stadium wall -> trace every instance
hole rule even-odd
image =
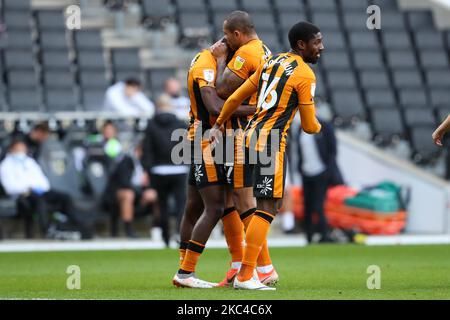
[[[409,214],[406,229],[406,233],[425,234],[450,234],[450,186],[443,180],[433,176],[409,163],[388,154],[341,131],[337,131],[337,137],[339,141],[338,148],[338,162],[347,183],[351,186],[358,188],[373,185],[385,180],[391,181],[403,186],[411,188],[411,198],[408,210]]]

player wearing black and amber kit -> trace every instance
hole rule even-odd
[[[172,280],[175,285],[185,287],[208,288],[215,286],[215,284],[195,278],[195,267],[213,228],[221,218],[225,204],[225,179],[223,166],[214,163],[214,151],[208,139],[203,139],[204,132],[211,127],[225,102],[217,96],[215,87],[216,73],[216,61],[209,50],[204,50],[195,56],[189,69],[187,83],[191,105],[190,112],[190,122],[187,137],[191,147],[191,166],[188,183],[187,198],[187,203],[180,227],[180,268]],[[248,106],[243,106],[233,114],[239,116],[246,116],[254,113],[255,109]]]
[[[254,182],[253,191],[257,201],[257,209],[251,220],[246,233],[246,244],[242,266],[233,284],[235,288],[255,290],[269,290],[274,289],[264,285],[252,277],[262,243],[266,240],[270,225],[277,212],[279,201],[283,196],[285,171],[285,150],[287,133],[294,115],[299,109],[303,131],[310,134],[319,132],[321,127],[315,116],[314,96],[316,84],[314,72],[306,63],[315,63],[319,60],[321,52],[324,48],[320,31],[316,26],[306,22],[300,22],[292,27],[289,32],[290,52],[279,54],[271,58],[236,91],[227,100],[210,133],[212,143],[221,135],[221,130],[224,123],[241,102],[256,92],[258,97],[257,109],[245,131],[246,154],[255,153],[257,162],[250,165],[253,169]],[[262,163],[261,159],[268,155],[271,161],[266,166]],[[273,140],[280,141],[276,145]]]

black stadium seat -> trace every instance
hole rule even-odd
[[[425,89],[421,89],[417,88],[410,89],[406,88],[407,89],[400,89],[399,92],[399,101],[401,105],[405,108],[407,108],[419,106],[427,106],[430,104],[429,103]]]
[[[377,70],[365,70],[360,72],[360,78],[361,86],[368,89],[373,88],[388,88],[390,87],[390,83],[389,78],[387,72],[383,69],[379,69]]]
[[[327,51],[321,58],[321,62],[325,69],[330,70],[337,70],[342,69],[347,70],[351,68],[350,63],[349,56],[347,52],[345,51]]]
[[[428,50],[426,51],[421,51],[419,54],[421,65],[426,69],[445,69],[449,67],[449,59],[448,54],[447,54],[443,51]]]
[[[327,73],[328,84],[331,89],[348,89],[355,88],[356,86],[356,81],[353,72],[346,70],[340,70],[338,71],[331,71]]]
[[[102,50],[102,39],[100,30],[94,29],[88,30],[84,30],[84,29],[73,33],[74,37],[75,45],[78,50],[85,50],[83,49],[92,50]]]
[[[332,11],[336,12],[337,6],[336,8],[336,4],[334,1],[324,0],[309,0],[307,1],[310,7],[311,11]]]
[[[385,49],[389,50],[396,49],[400,49],[412,51],[412,46],[410,38],[404,32],[394,31],[390,31],[386,30],[381,33],[383,41],[382,40]]]
[[[393,69],[408,69],[417,68],[417,61],[413,52],[406,50],[391,50],[387,51],[387,60],[390,68]]]
[[[67,50],[68,48],[67,40],[65,30],[44,30],[40,32],[40,40],[41,46],[47,50]]]
[[[342,119],[343,122],[348,124],[350,122],[354,119],[365,119],[366,115],[361,97],[358,91],[352,90],[334,90],[332,93],[332,98],[333,106],[335,113],[338,118]]]
[[[389,88],[378,89],[370,88],[372,89],[367,89],[365,90],[365,94],[367,105],[370,109],[391,107],[396,105],[396,102],[395,97],[393,91]]]
[[[439,154],[441,149],[438,148],[434,143],[430,143],[430,138],[435,129],[435,125],[422,125],[410,128],[410,132],[411,144],[413,151],[411,156],[414,161],[418,163],[425,163],[435,159]]]
[[[68,70],[71,66],[71,62],[67,50],[61,50],[57,51],[43,51],[42,56],[42,61],[45,68],[62,69]]]
[[[410,28],[414,30],[432,30],[434,29],[434,25],[432,16],[431,12],[427,11],[410,11],[412,12],[407,12],[406,16],[409,27]]]
[[[431,88],[445,88],[449,89],[450,87],[450,73],[448,69],[446,70],[431,70],[426,72],[426,76],[428,85]]]
[[[374,140],[378,143],[388,143],[392,141],[393,137],[402,137],[406,135],[401,115],[400,110],[393,108],[380,108],[371,110],[371,121],[372,127],[374,134]]]
[[[420,88],[423,84],[422,78],[418,70],[395,70],[393,73],[393,77],[394,85],[398,88]]]
[[[420,125],[435,125],[435,119],[433,115],[432,110],[425,107],[413,108],[405,109],[404,111],[406,124],[408,127],[412,127]]]
[[[244,10],[251,13],[260,12],[272,12],[272,8],[270,0],[241,0],[242,4]]]
[[[304,6],[304,4],[302,0],[277,0],[275,1],[274,2],[275,8],[277,9],[279,13],[296,12],[303,12],[305,11]],[[213,0],[216,1],[221,1],[219,0]]]
[[[66,26],[65,24],[65,20],[64,15],[62,10],[43,10],[41,11],[37,11],[37,17],[38,27],[42,30],[64,30]]]
[[[379,51],[375,50],[356,50],[353,52],[354,58],[354,64],[357,69],[363,70],[367,70],[380,69],[384,68],[384,65],[381,54]]]
[[[43,74],[44,82],[45,86],[48,88],[73,88],[74,84],[75,84],[74,77],[74,76],[70,71],[66,70],[45,70]]]
[[[78,99],[74,92],[72,88],[63,89],[57,88],[59,89],[49,89],[47,88],[45,92],[45,103],[47,108],[50,112],[55,111],[75,111],[78,104],[79,104]]]
[[[219,12],[227,12],[227,14],[232,11],[239,9],[235,0],[229,0],[225,1],[221,0],[209,0],[209,2],[211,6],[211,8],[214,13]]]

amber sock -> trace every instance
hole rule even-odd
[[[185,257],[187,248],[188,246],[188,242],[182,241],[180,242],[179,251],[179,268],[181,268],[183,262]]]
[[[254,268],[255,268],[257,263],[257,259],[264,241],[265,241],[272,221],[274,217],[274,215],[270,213],[259,210],[256,210],[248,226],[246,233],[246,246],[244,250],[244,255],[241,269],[238,275],[239,281],[247,281],[252,277]]]
[[[261,248],[261,250],[258,256],[257,263],[258,266],[264,266],[271,265],[272,263],[270,256],[268,247],[267,240],[264,240],[264,242]],[[241,218],[243,222],[245,230],[247,230],[249,224],[256,210],[256,207],[245,212],[241,215]]]
[[[193,240],[190,240],[188,245],[184,259],[180,269],[180,271],[187,272],[195,272],[195,269],[198,261],[205,247],[205,245],[201,243],[197,242]]]
[[[222,221],[224,229],[224,233],[228,247],[233,263],[239,263],[242,261],[243,253],[244,231],[244,227],[239,215],[239,214],[234,207],[226,208],[222,217]]]

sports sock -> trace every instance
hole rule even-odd
[[[232,259],[232,263],[240,262],[242,261],[243,253],[244,231],[244,227],[239,215],[235,208],[231,207],[224,210],[224,213],[222,217],[222,221],[224,229],[224,232],[229,251]]]
[[[257,263],[258,266],[266,266],[272,264],[272,262],[270,256],[268,247],[267,240],[264,240],[264,242],[261,248],[261,250],[258,256]],[[249,224],[257,208],[253,208],[241,214],[241,218],[243,222],[245,230],[247,230]]]
[[[205,245],[200,243],[193,240],[189,240],[189,241],[184,259],[180,269],[180,271],[189,272],[195,272],[195,268],[198,261],[205,247]]]
[[[179,251],[179,268],[181,268],[181,266],[184,260],[186,253],[187,248],[188,246],[188,242],[182,241],[180,242]]]
[[[272,221],[275,216],[271,214],[260,210],[256,210],[248,226],[246,234],[246,246],[244,250],[244,255],[242,263],[242,266],[238,275],[238,279],[241,281],[247,281],[252,277],[254,268],[256,267],[257,261],[258,256],[264,241],[265,241]]]
[[[259,266],[258,264],[257,270],[258,272],[263,273],[268,273],[272,271],[274,269],[272,264],[268,264],[270,265]]]

